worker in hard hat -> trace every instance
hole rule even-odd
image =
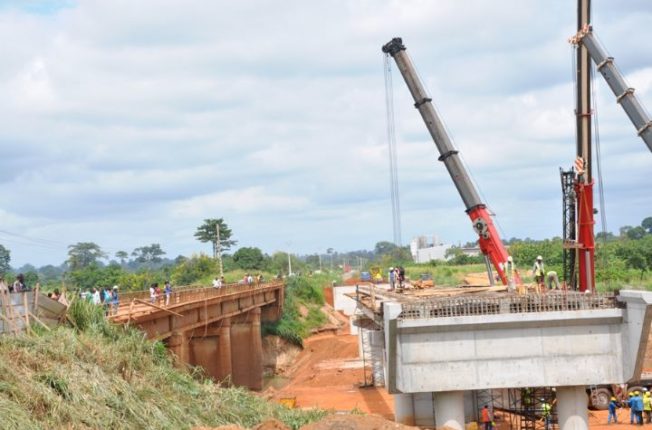
[[[533,271],[533,275],[538,286],[541,290],[544,286],[545,271],[544,267],[543,258],[540,254],[536,259],[534,263],[532,271]]]
[[[611,397],[610,402],[608,406],[608,424],[611,424],[612,417],[614,422],[614,423],[618,423],[616,411],[618,406],[618,403],[616,397]]]
[[[634,391],[634,395],[631,399],[630,403],[632,403],[630,407],[634,414],[635,419],[632,422],[639,425],[643,425],[643,400],[641,396],[639,391]]]
[[[542,398],[540,399],[542,415],[544,419],[545,425],[545,430],[551,430],[552,424],[552,405],[545,400],[545,399]]]
[[[635,408],[633,404],[633,399],[634,395],[633,391],[628,393],[628,398],[626,401],[626,405],[630,410],[630,424],[634,424],[635,418]]]
[[[645,420],[648,424],[652,423],[652,396],[650,392],[645,389],[644,388],[643,403],[643,412],[645,416]]]

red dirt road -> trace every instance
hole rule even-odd
[[[266,392],[275,400],[296,397],[296,407],[317,407],[339,411],[348,411],[356,409],[362,412],[377,414],[393,421],[394,416],[393,399],[383,387],[374,387],[360,388],[365,379],[362,362],[358,357],[358,336],[327,334],[319,334],[304,341],[304,350],[300,352],[293,366],[285,374],[291,379],[285,386],[277,390],[270,389]],[[370,380],[370,369],[366,368],[367,380]]]

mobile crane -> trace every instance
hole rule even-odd
[[[634,89],[629,87],[614,63],[613,57],[608,56],[605,49],[594,35],[591,25],[590,13],[591,9],[590,0],[578,0],[577,33],[568,41],[577,46],[576,76],[577,84],[576,116],[577,144],[575,170],[561,171],[563,198],[564,225],[563,226],[564,250],[563,261],[564,279],[570,289],[578,289],[583,292],[595,290],[595,278],[594,255],[595,250],[594,229],[594,218],[592,164],[592,146],[591,127],[592,117],[590,84],[591,80],[590,61],[595,61],[597,71],[602,75],[636,129],[638,134],[652,152],[652,121],[634,93]],[[577,262],[579,277],[575,272]]]
[[[477,191],[459,157],[458,152],[454,146],[423,85],[407,53],[401,38],[394,38],[381,48],[384,53],[393,57],[415,101],[415,106],[419,111],[432,138],[440,154],[439,161],[443,162],[466,207],[466,212],[470,217],[474,229],[479,237],[479,246],[487,261],[490,261],[504,285],[508,285],[508,276],[505,269],[507,265],[509,255],[492,221],[491,216],[486,206],[481,200]],[[490,264],[487,264],[490,279],[493,284],[493,277]],[[516,284],[521,283],[515,271],[514,276]]]

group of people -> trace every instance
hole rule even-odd
[[[532,271],[536,282],[540,289],[543,289],[547,287],[548,291],[553,289],[558,290],[560,286],[558,275],[555,271],[551,271],[545,272],[543,258],[540,254],[536,259],[534,263]]]
[[[80,298],[89,302],[95,305],[103,306],[105,315],[117,314],[119,303],[119,292],[118,294],[119,287],[115,284],[112,288],[106,287],[95,287],[90,290],[80,292]],[[49,293],[48,295],[51,299],[59,300],[59,293],[56,288],[50,297]]]
[[[625,407],[630,409],[630,424],[644,425],[644,422],[649,424],[652,423],[652,394],[645,388],[643,388],[643,392],[635,391],[629,393],[626,401],[619,402],[616,397],[611,397],[611,398],[608,408],[608,424],[611,424],[611,422],[618,423],[617,414],[617,409]]]
[[[155,304],[158,298],[162,297],[164,295],[165,299],[164,300],[164,306],[169,306],[170,300],[171,295],[173,290],[172,289],[170,281],[166,280],[163,290],[162,290],[157,282],[150,284],[149,290],[150,302],[151,304]]]
[[[396,267],[390,267],[388,272],[388,276],[390,288],[390,291],[398,290],[402,290],[404,286],[405,276],[405,269],[401,266]]]

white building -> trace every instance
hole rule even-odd
[[[417,236],[410,243],[410,249],[413,259],[417,263],[425,263],[434,260],[446,260],[446,251],[453,246],[449,244],[444,244],[440,242],[437,236],[432,236],[432,242],[428,243],[428,238],[424,236]]]

